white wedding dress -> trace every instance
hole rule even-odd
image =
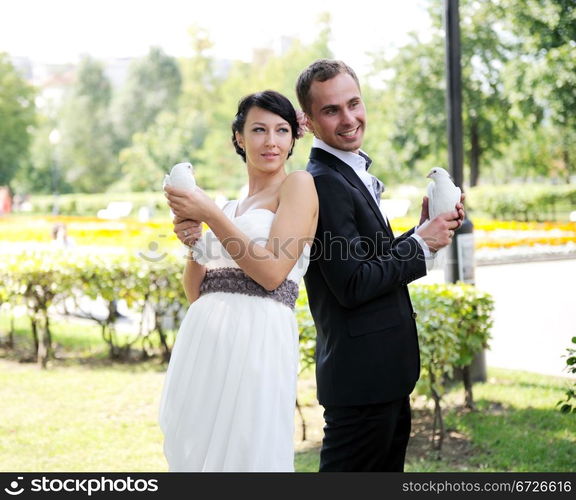
[[[171,471],[206,471],[241,472],[254,471],[287,472],[294,470],[293,440],[297,374],[299,355],[297,323],[291,306],[295,300],[294,293],[308,266],[310,249],[308,245],[274,298],[255,295],[254,287],[261,288],[241,271],[209,230],[203,237],[209,259],[207,263],[207,276],[216,276],[214,289],[202,294],[189,308],[178,333],[167,372],[161,399],[159,423],[164,435],[164,452]],[[254,209],[235,217],[238,201],[227,202],[223,210],[238,228],[258,244],[265,246],[275,214],[267,209]],[[266,293],[262,287],[258,292]]]

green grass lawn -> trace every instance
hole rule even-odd
[[[97,329],[55,323],[55,340],[67,354],[82,355],[52,362],[48,371],[40,371],[33,363],[22,363],[9,351],[1,350],[0,367],[0,470],[7,472],[105,471],[167,471],[162,450],[162,436],[156,421],[165,367],[157,361],[127,364],[108,362]],[[447,434],[442,455],[431,451],[427,439],[429,435],[430,406],[417,399],[414,406],[413,436],[407,455],[406,471],[513,471],[518,472],[573,471],[576,463],[576,415],[561,414],[555,406],[569,383],[569,379],[513,371],[490,369],[487,383],[474,385],[474,393],[478,411],[472,412],[462,409],[463,394],[460,387],[455,387],[444,399]],[[315,403],[312,372],[307,372],[299,398],[307,414],[309,441],[297,443],[296,470],[313,472],[318,470],[318,448],[322,433],[321,409]],[[17,345],[25,350],[30,337],[25,333],[26,325],[17,322]],[[0,323],[0,330],[6,331],[4,323]]]
[[[117,366],[74,366],[58,367],[42,372],[33,365],[0,360],[0,399],[2,403],[2,416],[0,422],[0,470],[7,472],[48,471],[167,471],[162,452],[161,434],[156,421],[159,395],[164,374],[157,365]]]
[[[158,404],[164,373],[162,365],[154,363],[131,365],[105,364],[55,366],[43,373],[34,366],[0,359],[0,398],[3,408],[0,423],[0,470],[8,472],[99,471],[167,471],[162,451],[162,437],[156,421]],[[560,397],[566,381],[557,378],[492,369],[489,382],[475,386],[479,412],[465,412],[455,407],[447,412],[447,426],[451,431],[455,429],[469,441],[463,461],[452,456],[438,459],[435,454],[408,453],[407,471],[573,471],[576,460],[576,420],[573,415],[560,414],[553,406]],[[316,471],[318,466],[318,449],[314,449],[296,454],[296,470],[301,471]],[[454,401],[462,395],[453,393],[446,399]]]

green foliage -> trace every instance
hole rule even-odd
[[[141,207],[145,207],[151,210],[153,216],[162,217],[168,217],[169,212],[164,195],[160,190],[149,192],[112,192],[104,194],[65,194],[57,197],[58,213],[65,215],[96,216],[98,210],[106,208],[109,202],[116,201],[125,201],[134,204],[129,216],[135,217]],[[50,195],[39,195],[31,198],[32,214],[51,214],[54,201],[54,197]],[[233,191],[225,191],[224,195],[230,198],[235,198],[237,193]],[[218,193],[207,191],[210,196],[215,197]],[[166,170],[162,175],[169,172]]]
[[[436,449],[441,449],[444,433],[441,400],[446,390],[446,381],[454,376],[454,368],[459,367],[467,367],[471,362],[475,354],[487,347],[492,323],[491,316],[494,306],[492,298],[486,293],[480,291],[471,285],[461,284],[448,284],[446,285],[411,285],[411,295],[414,308],[418,315],[417,320],[421,360],[421,375],[418,385],[419,389],[434,401],[435,413],[433,432],[433,443]]]
[[[576,381],[565,391],[565,398],[557,403],[563,413],[572,413],[576,414]],[[573,375],[576,375],[576,347],[567,347],[566,366],[567,371]],[[571,339],[572,344],[576,345],[576,336]]]
[[[299,330],[300,362],[299,372],[301,373],[315,364],[315,358],[316,332],[314,322],[309,309],[307,293],[305,286],[300,286],[299,295],[296,303],[295,312]]]
[[[18,256],[12,255],[4,255],[0,267],[0,286],[3,290],[1,294],[7,303],[15,305],[24,304],[28,311],[35,348],[35,354],[38,362],[44,369],[52,354],[52,343],[50,325],[49,310],[58,298],[63,297],[71,283],[70,274],[60,267],[58,259],[50,258],[54,255],[41,255],[29,251]]]
[[[25,164],[28,159],[28,152],[31,139],[31,129],[35,122],[35,91],[18,73],[12,64],[7,54],[0,52],[0,117],[0,176],[0,185],[10,184],[17,170]]]
[[[181,91],[182,79],[179,66],[176,59],[164,53],[163,49],[156,47],[152,47],[146,56],[135,60],[131,63],[126,81],[115,104],[116,124],[116,130],[120,146],[124,147],[130,144],[133,135],[137,132],[145,132],[161,112],[174,112],[177,108],[178,101]]]
[[[53,249],[26,253],[21,255],[6,254],[0,268],[0,295],[7,304],[15,305],[23,303],[27,305],[34,337],[36,353],[44,366],[51,355],[52,341],[49,325],[50,312],[55,305],[73,299],[80,311],[83,297],[105,303],[108,311],[103,317],[95,316],[89,311],[83,311],[86,316],[100,325],[102,337],[108,346],[110,357],[124,359],[129,355],[131,347],[137,343],[141,345],[145,356],[159,347],[165,359],[169,356],[172,343],[167,330],[173,330],[188,304],[183,293],[180,280],[184,260],[172,255],[166,255],[160,262],[150,262],[138,256],[123,252],[118,253],[108,252],[101,253],[65,252]],[[119,335],[115,327],[117,300],[125,300],[128,306],[141,313],[144,319],[151,312],[153,319],[152,324],[147,326],[141,324],[138,332],[131,336]]]
[[[443,46],[441,36],[437,35],[433,40],[427,43],[421,41],[415,36],[392,57],[382,54],[373,54],[373,73],[370,80],[383,90],[364,90],[369,121],[365,149],[375,156],[374,170],[386,180],[405,181],[416,175],[425,175],[432,165],[441,163],[446,154],[446,128],[444,88]],[[389,128],[380,130],[385,122]]]
[[[18,169],[15,175],[13,183],[14,191],[21,193],[52,193],[56,185],[56,160],[55,149],[49,140],[50,134],[57,126],[56,120],[45,115],[37,114],[36,118],[37,122],[32,138],[28,160]],[[67,189],[60,180],[60,188],[63,190]]]
[[[412,176],[425,174],[433,165],[446,164],[447,150],[446,121],[445,34],[437,3],[431,2],[430,13],[434,21],[432,36],[425,41],[415,36],[392,57],[381,54],[373,54],[373,81],[380,81],[388,108],[385,119],[391,127],[388,139],[384,138],[385,146],[380,146],[383,158],[389,156],[386,173],[400,169],[405,171],[404,175],[397,172],[396,176],[401,182]],[[466,159],[465,164],[469,169],[471,186],[478,182],[481,167],[500,155],[503,147],[513,139],[517,127],[508,111],[510,106],[501,84],[501,72],[509,57],[509,47],[498,34],[498,14],[490,5],[480,2],[460,1],[463,130]]]
[[[128,201],[133,203],[132,216],[136,215],[140,207],[146,207],[151,208],[154,213],[158,215],[167,214],[166,199],[161,192],[153,192],[133,193],[128,192],[124,193],[96,194],[66,194],[58,196],[57,202],[58,206],[58,213],[65,215],[95,216],[100,209],[105,209],[110,201]],[[37,214],[48,214],[52,213],[52,207],[54,203],[54,197],[50,195],[46,196],[35,196],[31,198],[32,209],[32,213]]]
[[[165,112],[161,113],[145,132],[134,133],[132,145],[120,152],[119,159],[122,170],[122,176],[109,190],[114,191],[145,191],[160,190],[161,181],[172,165],[180,162],[189,161],[196,167],[198,156],[197,152],[202,145],[206,134],[206,125],[203,121],[204,117],[197,112],[182,110],[177,113]]]
[[[89,57],[84,57],[80,63],[76,80],[61,109],[59,124],[61,143],[56,146],[55,160],[58,171],[55,192],[62,192],[68,185],[73,191],[90,192],[101,192],[118,177],[115,143],[109,107],[111,99],[111,87],[101,63]]]
[[[426,383],[431,390],[441,395],[444,391],[445,376],[452,376],[454,368],[469,365],[474,355],[486,348],[492,323],[491,318],[493,302],[489,294],[479,291],[473,285],[460,284],[410,285],[411,295],[414,308],[418,313],[417,322],[421,344],[422,382]]]
[[[548,164],[560,176],[567,180],[576,172],[576,153],[574,149],[574,135],[576,131],[576,118],[572,110],[576,108],[576,60],[574,56],[574,45],[576,41],[576,6],[572,0],[498,0],[497,4],[510,31],[516,38],[520,57],[516,57],[507,68],[504,83],[512,104],[511,113],[528,118],[528,125],[535,123],[554,128],[555,142],[559,145],[554,154],[548,156]]]
[[[247,181],[246,168],[240,157],[236,154],[231,141],[231,125],[240,99],[248,94],[270,88],[279,91],[288,97],[298,110],[299,106],[295,94],[295,82],[300,71],[316,58],[331,56],[328,44],[330,35],[329,16],[324,15],[319,21],[319,33],[317,39],[309,45],[305,45],[295,39],[285,53],[276,56],[272,50],[262,50],[251,63],[239,62],[233,63],[225,79],[221,80],[211,93],[213,100],[206,122],[208,126],[205,141],[197,151],[196,173],[199,185],[204,188],[216,190],[237,190]],[[289,170],[306,168],[312,136],[308,135],[305,139],[297,141],[293,155],[287,164]]]

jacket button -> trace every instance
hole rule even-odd
[[[416,312],[413,312],[412,315],[413,319],[416,319],[418,315]]]

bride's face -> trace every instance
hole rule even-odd
[[[262,108],[254,106],[248,111],[242,135],[236,131],[236,139],[238,143],[245,151],[247,164],[251,167],[269,172],[275,171],[279,168],[283,168],[294,141],[289,123],[280,116]]]

